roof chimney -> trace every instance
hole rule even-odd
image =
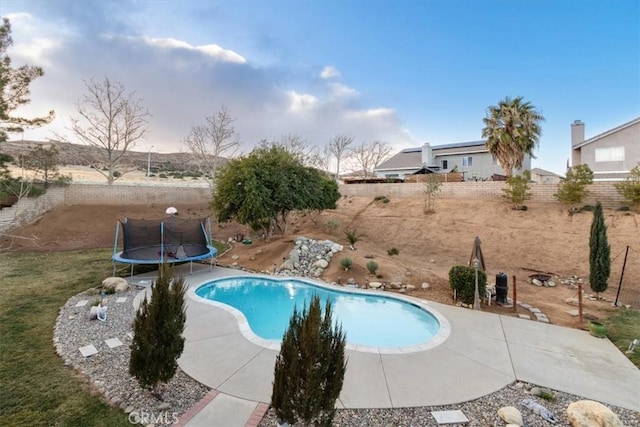
[[[432,151],[429,143],[427,142],[426,141],[422,147],[422,151],[421,160],[423,165],[427,166],[431,166],[432,160]]]
[[[585,136],[584,123],[579,120],[575,120],[571,125],[571,142],[572,148],[580,144],[585,141]]]

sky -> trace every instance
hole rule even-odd
[[[521,96],[540,110],[546,120],[532,166],[563,174],[570,156],[570,124],[578,119],[584,122],[587,139],[640,116],[640,3],[636,0],[535,0],[392,0],[134,1],[0,1],[0,15],[10,18],[14,45],[9,52],[13,65],[40,65],[46,74],[31,85],[31,103],[16,113],[22,115],[44,115],[53,108],[57,118],[44,128],[28,129],[15,139],[44,140],[61,135],[76,143],[68,129],[77,115],[76,104],[87,92],[85,81],[108,79],[122,83],[149,110],[149,133],[134,149],[166,152],[187,151],[184,141],[191,129],[225,106],[231,113],[245,153],[262,140],[275,140],[286,134],[299,134],[315,147],[323,147],[335,135],[353,135],[355,143],[384,141],[395,151],[428,143],[433,145],[480,140],[486,109],[507,97]]]

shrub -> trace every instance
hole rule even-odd
[[[283,338],[280,352],[276,358],[271,403],[280,422],[292,425],[302,422],[306,425],[330,425],[335,415],[335,403],[341,391],[346,370],[345,349],[346,339],[340,325],[332,326],[332,307],[330,301],[326,302],[323,316],[321,311],[320,298],[315,295],[308,308],[304,307],[301,314],[295,309]]]
[[[379,266],[377,265],[379,264],[374,261],[371,261],[367,262],[366,266],[368,270],[371,275],[375,276]]]
[[[387,252],[389,256],[399,255],[399,250],[397,248],[393,247],[389,249],[388,248]]]
[[[335,232],[340,225],[340,222],[336,219],[329,219],[326,224],[326,225],[328,232],[332,233]]]
[[[363,234],[359,234],[358,235],[357,230],[353,230],[347,229],[344,233],[347,238],[348,242],[353,246],[363,237]]]
[[[619,194],[623,197],[624,201],[630,205],[635,207],[640,206],[640,165],[633,168],[629,177],[626,178],[624,182],[614,184],[615,187]]]
[[[166,174],[162,173],[160,173],[159,176],[159,178],[163,179],[167,179],[169,177]]]
[[[457,299],[467,304],[471,304],[474,302],[475,284],[475,269],[471,267],[460,265],[452,267],[449,272],[449,282],[452,289],[456,291]],[[482,270],[478,270],[478,288],[480,296],[484,295],[486,287],[487,281],[486,273]]]
[[[118,178],[116,177],[121,177],[122,175],[123,174],[119,171],[114,171],[113,173],[113,177]]]
[[[184,296],[186,289],[185,281],[181,278],[174,279],[172,269],[168,264],[161,264],[157,281],[152,286],[151,300],[145,298],[142,302],[135,317],[133,324],[134,337],[131,346],[131,354],[129,364],[129,373],[136,378],[141,387],[153,388],[160,382],[167,382],[174,376],[178,366],[177,361],[184,349],[184,340],[183,334],[186,317]]]
[[[347,257],[343,258],[340,261],[341,266],[347,271],[349,270],[353,263],[352,259]]]
[[[505,186],[502,191],[504,192],[503,197],[506,201],[512,204],[515,210],[524,210],[524,201],[531,199],[531,194],[529,184],[531,177],[529,170],[525,170],[522,175],[515,175],[507,178]]]
[[[589,193],[587,186],[593,182],[593,173],[587,164],[578,165],[568,170],[564,179],[558,186],[558,190],[556,194],[554,194],[557,200],[570,206],[570,212],[576,211],[576,205],[582,203]]]
[[[374,200],[376,201],[380,201],[388,197],[384,196],[385,195],[377,195],[379,196],[375,196]]]

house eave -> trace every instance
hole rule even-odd
[[[612,134],[623,130],[627,128],[636,124],[640,123],[640,117],[632,120],[607,131],[606,131],[584,141],[572,147],[574,150],[581,148],[586,145],[590,144],[608,136]]]

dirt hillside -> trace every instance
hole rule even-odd
[[[455,304],[447,280],[449,268],[457,264],[468,264],[475,236],[480,236],[489,282],[493,282],[497,272],[505,272],[509,277],[509,295],[512,291],[512,275],[517,277],[518,300],[540,308],[549,318],[551,323],[575,327],[584,327],[566,311],[577,309],[564,301],[568,298],[577,296],[577,290],[561,281],[569,276],[585,278],[585,292],[591,293],[587,283],[588,273],[589,235],[592,213],[586,212],[571,216],[559,205],[529,203],[529,211],[514,211],[506,204],[494,201],[437,200],[435,213],[424,214],[422,200],[391,199],[389,203],[358,197],[342,197],[336,210],[323,212],[319,217],[293,215],[287,236],[277,236],[266,242],[251,234],[246,227],[235,224],[214,224],[214,238],[225,241],[240,232],[253,239],[252,245],[234,244],[230,252],[219,258],[220,264],[229,265],[237,261],[239,265],[256,271],[273,270],[291,250],[295,236],[329,239],[345,245],[345,251],[334,257],[322,279],[330,282],[352,278],[362,285],[367,277],[366,262],[373,256],[385,281],[400,281],[418,288],[410,295],[445,303]],[[4,239],[0,247],[13,250],[58,251],[112,246],[117,219],[127,216],[134,218],[162,218],[167,206],[86,206],[74,205],[55,209],[34,223],[10,233],[15,237]],[[605,317],[616,294],[626,246],[631,245],[620,301],[637,306],[640,301],[640,238],[638,213],[605,210],[612,261],[612,274],[604,301],[585,300],[587,317]],[[553,288],[537,287],[528,283],[529,277],[535,270],[554,273],[558,287]],[[199,217],[212,214],[205,204],[176,206],[182,217]],[[344,229],[354,229],[363,234],[354,251],[350,250],[344,234]],[[353,258],[353,268],[347,272],[340,268],[341,257]],[[341,223],[335,232],[329,232],[326,225],[332,219]],[[511,309],[493,306],[482,309],[503,313],[511,313]],[[400,255],[390,257],[386,250],[396,247]],[[421,290],[422,283],[430,283],[430,289]],[[232,260],[231,255],[238,255],[238,260]],[[531,314],[519,308],[521,314]]]

